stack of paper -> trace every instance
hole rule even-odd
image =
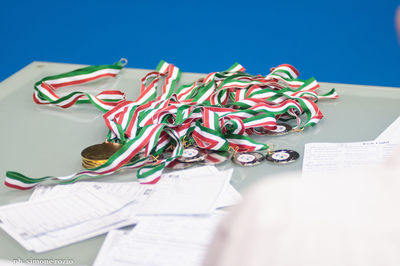
[[[51,198],[55,196],[65,195],[90,188],[130,200],[145,203],[139,214],[193,214],[210,213],[215,209],[234,205],[239,203],[242,198],[241,194],[229,183],[233,169],[225,171],[219,171],[213,166],[205,166],[200,168],[196,168],[174,172],[163,175],[162,179],[155,185],[142,185],[137,182],[105,183],[106,182],[79,182],[71,184],[54,186],[38,186],[34,191],[29,200],[32,201],[39,199]],[[198,208],[199,204],[204,209],[200,210]]]
[[[0,226],[23,246],[27,249],[37,252],[43,252],[83,240],[109,231],[118,228],[136,223],[140,219],[146,219],[153,216],[168,215],[212,215],[217,208],[229,206],[236,204],[241,200],[241,196],[229,183],[233,169],[221,172],[213,166],[204,166],[204,167],[168,173],[161,178],[160,182],[155,185],[141,185],[137,182],[110,183],[90,182],[81,182],[65,185],[37,187],[28,202],[18,203],[0,207]]]
[[[204,167],[200,169],[192,169],[166,174],[153,191],[151,196],[142,204],[137,216],[138,222],[131,232],[116,230],[109,233],[95,262],[95,266],[110,265],[174,265],[201,266],[206,251],[221,218],[224,214],[224,211],[216,211],[216,208],[235,204],[240,201],[241,196],[229,183],[233,169],[220,172],[214,167]]]

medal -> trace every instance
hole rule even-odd
[[[272,151],[271,153],[267,154],[266,158],[267,160],[275,163],[280,164],[290,163],[295,161],[300,157],[298,152],[291,150],[283,149],[281,150]]]
[[[85,168],[94,168],[102,165],[115,153],[123,146],[119,143],[107,142],[103,142],[105,143],[97,144],[93,145],[86,148],[81,152],[82,162],[82,166]]]
[[[189,146],[183,150],[182,156],[181,156],[176,159],[180,162],[184,163],[188,163],[199,162],[204,160],[207,154],[204,151],[193,146]]]
[[[232,160],[235,164],[243,166],[251,166],[259,164],[263,159],[264,161],[264,155],[260,153],[256,152],[238,152],[240,153],[235,153],[232,158]]]
[[[217,165],[227,161],[230,155],[228,152],[211,152],[207,154],[204,160],[200,162],[200,164],[209,165]]]
[[[276,129],[272,130],[268,130],[262,127],[258,127],[253,129],[256,131],[256,134],[263,135],[275,136],[284,135],[291,131],[292,129],[292,128],[289,124],[283,123],[277,123],[277,125]]]

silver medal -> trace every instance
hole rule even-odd
[[[188,163],[203,161],[207,155],[205,151],[202,150],[192,146],[193,147],[188,147],[183,150],[182,156],[178,157],[177,159],[179,162]]]
[[[240,153],[235,153],[232,158],[232,160],[235,164],[243,166],[251,166],[259,164],[263,159],[264,161],[264,155],[260,153],[256,152],[238,152]]]
[[[275,163],[280,164],[290,163],[295,161],[301,156],[297,152],[292,150],[282,149],[283,150],[278,150],[274,151],[266,156],[266,158],[267,160]]]
[[[255,129],[256,134],[260,135],[264,135],[275,136],[284,135],[288,133],[292,130],[292,128],[289,124],[283,123],[277,123],[277,125],[276,129],[272,130],[268,130],[262,127],[253,128]]]

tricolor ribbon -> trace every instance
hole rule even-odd
[[[102,111],[105,112],[112,109],[117,104],[125,99],[125,94],[120,91],[108,90],[110,91],[103,91],[99,94],[95,95],[82,91],[75,91],[64,96],[58,96],[57,93],[61,88],[71,86],[82,85],[106,77],[116,77],[127,62],[126,59],[121,59],[120,61],[112,65],[91,66],[82,68],[69,72],[57,75],[46,77],[35,83],[34,88],[33,101],[38,104],[46,104],[58,106],[64,108],[68,108],[75,104],[83,103],[87,103],[89,102]]]
[[[302,80],[298,79],[299,73],[292,65],[284,64],[272,69],[267,76],[255,76],[245,73],[245,69],[239,63],[222,72],[214,72],[189,84],[175,89],[182,72],[174,65],[161,61],[156,70],[149,73],[141,80],[140,96],[134,101],[127,101],[117,97],[118,93],[106,92],[93,96],[83,92],[75,92],[63,97],[56,97],[55,90],[64,86],[80,84],[105,76],[115,76],[123,66],[121,62],[108,66],[97,66],[85,68],[63,74],[45,78],[35,84],[34,101],[41,104],[51,104],[66,108],[75,103],[90,102],[104,112],[104,121],[109,130],[108,141],[116,141],[124,145],[106,163],[96,168],[84,170],[66,177],[56,177],[30,178],[15,172],[7,172],[5,184],[10,187],[21,189],[28,189],[48,180],[64,183],[74,182],[82,177],[95,177],[111,174],[120,169],[138,169],[137,176],[141,183],[152,184],[159,180],[165,167],[175,162],[176,158],[182,155],[183,150],[188,139],[203,149],[226,152],[230,150],[241,151],[255,151],[268,149],[269,145],[255,141],[250,137],[256,127],[275,129],[278,119],[296,119],[295,131],[317,124],[323,116],[316,103],[321,99],[334,99],[338,97],[334,89],[320,96],[316,90],[320,87],[315,79]],[[151,156],[155,158],[168,149],[172,155],[148,164],[148,160],[135,156],[143,152],[145,157]]]

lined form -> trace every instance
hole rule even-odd
[[[197,171],[197,175],[193,175],[189,172],[181,171],[164,175],[163,177],[155,187],[152,196],[150,197],[142,204],[141,209],[137,214],[144,215],[177,214],[209,214],[215,210],[218,198],[226,189],[229,183],[232,173],[232,169],[221,172],[217,175],[209,173],[205,171]]]
[[[136,227],[129,233],[117,230],[110,232],[103,244],[94,264],[95,266],[118,265],[147,265],[170,266],[182,265],[189,266],[201,266],[208,246],[214,235],[217,227],[221,219],[225,213],[217,211],[210,215],[188,216],[157,216],[141,217]]]
[[[38,252],[42,252],[69,244],[89,237],[106,232],[113,228],[116,228],[134,223],[132,217],[121,211],[132,203],[92,189],[86,189],[71,194],[67,196],[63,196],[29,202],[16,203],[0,207],[0,227],[16,239],[22,245],[27,249]]]
[[[163,208],[165,213],[182,212],[193,214],[196,208],[189,204],[194,203],[203,206],[204,210],[197,209],[197,213],[208,213],[214,209],[231,206],[239,203],[242,198],[241,194],[229,183],[233,169],[219,172],[214,166],[205,166],[203,167],[173,172],[165,174],[159,183],[155,185],[142,185],[137,182],[123,182],[117,183],[95,182],[79,182],[71,184],[52,186],[38,186],[34,191],[29,200],[32,201],[39,199],[50,198],[56,196],[64,195],[84,189],[91,188],[128,199],[133,199],[139,202],[148,201],[143,208],[141,213],[146,214],[162,214],[160,209]],[[175,210],[170,209],[174,205]],[[186,206],[184,211],[182,204]],[[150,194],[153,194],[150,198]]]
[[[39,199],[49,198],[61,195],[65,195],[82,190],[88,189],[93,189],[107,193],[117,195],[124,198],[129,199],[136,199],[139,193],[143,192],[144,187],[137,182],[121,182],[117,183],[95,182],[79,182],[75,183],[62,185],[50,186],[43,186],[39,185],[34,191],[31,196],[29,200],[32,201]]]
[[[392,144],[387,141],[369,141],[367,142],[339,143],[309,143],[305,145],[303,164],[303,176],[319,175],[334,172],[339,169],[343,169],[347,170],[356,169],[378,165],[382,163],[393,155],[400,148],[400,144]]]

